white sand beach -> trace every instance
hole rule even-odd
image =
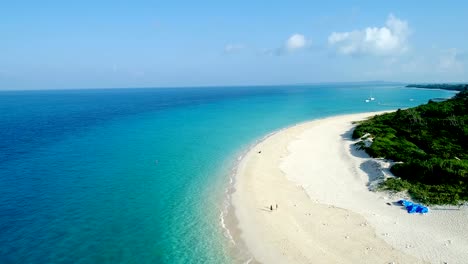
[[[364,152],[355,150],[351,139],[352,121],[361,120],[376,113],[365,113],[340,116],[308,122],[282,130],[272,135],[251,149],[239,164],[232,201],[240,232],[237,236],[247,247],[254,257],[254,262],[271,263],[468,263],[468,212],[466,206],[460,209],[451,207],[432,208],[428,215],[409,214],[401,207],[394,204],[401,197],[391,197],[388,193],[368,191],[369,180],[387,172],[385,162],[369,158]],[[275,209],[270,211],[270,204]]]

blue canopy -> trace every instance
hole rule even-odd
[[[430,212],[429,211],[429,208],[425,206],[418,204],[416,204],[410,201],[406,200],[402,200],[398,201],[398,203],[405,207],[408,213],[412,214],[415,213],[421,213],[421,214]]]

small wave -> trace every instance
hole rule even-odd
[[[245,262],[243,263],[248,264],[254,260],[251,258],[250,258]]]
[[[224,237],[226,237],[231,243],[235,245],[236,243],[231,234],[228,228],[226,227],[225,222],[225,212],[221,212],[219,216],[220,222],[221,227],[223,228],[223,233]]]

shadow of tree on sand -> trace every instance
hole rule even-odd
[[[385,179],[385,175],[383,171],[382,172],[382,167],[380,163],[370,157],[365,151],[358,148],[354,143],[358,142],[352,138],[352,134],[355,128],[351,128],[351,129],[340,135],[343,140],[354,142],[349,147],[349,151],[352,156],[363,159],[368,159],[361,163],[359,167],[367,176],[367,187],[371,190],[375,190],[378,184]]]

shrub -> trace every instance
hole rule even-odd
[[[400,191],[407,190],[412,197],[424,203],[435,204],[456,204],[462,201],[468,201],[468,124],[468,101],[468,90],[459,93],[453,98],[443,102],[433,102],[413,108],[403,110],[399,109],[395,112],[376,116],[370,119],[359,122],[353,133],[353,138],[357,139],[368,133],[373,137],[373,144],[367,148],[363,142],[357,142],[358,147],[362,148],[372,157],[380,157],[402,162],[394,165],[390,170],[401,179],[388,179],[381,185],[381,189]]]

